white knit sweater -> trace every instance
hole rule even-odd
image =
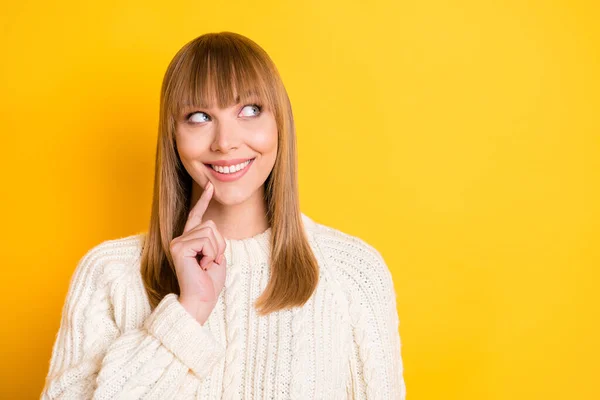
[[[265,317],[258,316],[252,305],[265,288],[270,275],[268,259],[271,228],[253,237],[240,240],[227,239],[225,255],[228,262],[225,286],[214,309],[204,325],[197,322],[179,303],[175,294],[168,294],[152,311],[142,283],[139,264],[144,237],[143,233],[103,242],[90,249],[80,260],[71,280],[52,353],[42,399],[309,399],[365,399],[404,400],[406,396],[395,293],[391,274],[379,252],[363,240],[318,223],[302,214],[305,230],[320,267],[318,288],[304,306],[273,313]]]

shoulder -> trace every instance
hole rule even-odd
[[[123,237],[105,240],[95,245],[88,250],[85,256],[97,256],[101,255],[105,257],[114,258],[125,258],[138,255],[142,249],[145,237],[145,233],[137,233],[135,234]]]
[[[148,314],[140,311],[147,311],[150,307],[140,308],[138,304],[145,305],[140,301],[139,290],[130,290],[138,287],[133,284],[139,275],[138,260],[140,258],[144,235],[138,234],[120,238],[105,240],[89,248],[79,260],[71,278],[62,310],[60,333],[62,340],[55,345],[57,349],[64,347],[65,341],[72,337],[75,345],[82,346],[75,352],[81,354],[85,351],[97,351],[101,348],[105,350],[110,343],[122,332],[131,327],[140,326],[140,318]]]
[[[327,225],[319,223],[305,215],[304,216],[313,238],[323,256],[327,268],[335,277],[343,281],[344,287],[370,293],[374,295],[378,292],[384,296],[392,295],[394,290],[391,272],[380,251],[363,239]]]
[[[71,279],[71,286],[99,286],[101,282],[105,282],[114,280],[119,275],[132,270],[137,265],[142,253],[143,245],[145,237],[145,233],[137,233],[123,237],[105,240],[88,249],[79,260]]]
[[[326,252],[329,259],[337,263],[348,263],[354,267],[363,266],[368,266],[389,271],[381,254],[375,247],[360,237],[348,233],[324,224],[322,224],[303,214],[303,217],[312,236],[322,251]]]

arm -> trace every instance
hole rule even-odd
[[[400,347],[399,322],[396,306],[396,296],[391,273],[379,252],[368,245],[365,251],[356,258],[356,266],[351,274],[350,293],[351,302],[350,311],[354,338],[350,365],[351,371],[351,390],[355,399],[376,400],[374,399],[406,400],[406,390],[403,374],[403,364]]]
[[[166,295],[144,321],[139,302],[145,300],[137,285],[124,283],[136,283],[133,271],[126,271],[130,266],[108,259],[106,248],[101,244],[88,252],[80,261],[72,279],[63,309],[61,322],[52,351],[49,369],[41,396],[43,400],[58,399],[106,399],[121,398],[134,399],[142,397],[162,399],[171,397],[184,385],[197,384],[197,380],[206,377],[224,354],[224,349],[215,339],[211,332],[184,309],[175,294]],[[112,297],[119,298],[118,307],[112,304]],[[121,332],[119,326],[133,326]],[[115,276],[120,277],[117,285]],[[117,325],[116,318],[122,323]],[[196,379],[190,379],[190,374]]]

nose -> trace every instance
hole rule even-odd
[[[214,137],[211,146],[211,151],[220,151],[221,153],[225,153],[229,152],[233,148],[237,148],[237,133],[236,128],[235,121],[228,121],[221,119],[216,121],[214,125],[214,131],[213,133]]]

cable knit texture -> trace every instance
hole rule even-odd
[[[305,306],[259,316],[252,305],[266,287],[270,277],[269,251],[271,228],[255,236],[239,240],[226,239],[225,256],[228,262],[225,286],[214,309],[204,325],[199,324],[181,305],[176,294],[167,294],[153,311],[142,283],[140,263],[145,234],[141,233],[100,243],[88,251],[80,260],[71,279],[52,353],[41,399],[361,399],[404,400],[406,396],[396,300],[392,276],[380,253],[361,239],[316,222],[302,214],[306,234],[319,264],[319,285]]]

